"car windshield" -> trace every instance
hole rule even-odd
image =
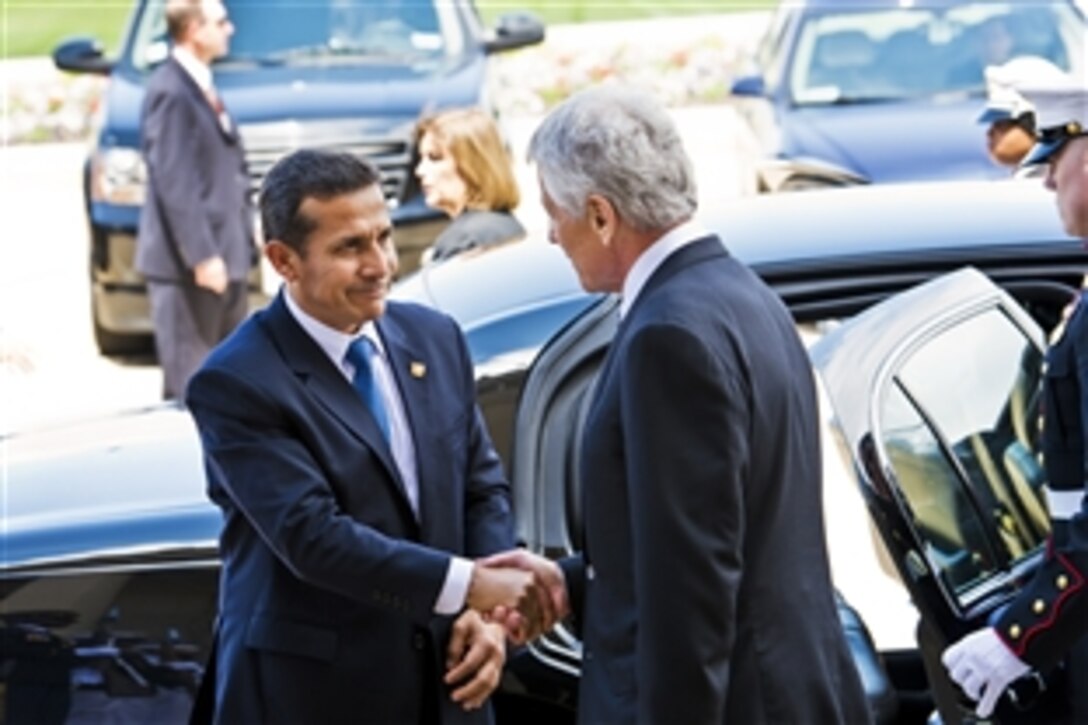
[[[1066,3],[985,2],[941,7],[903,6],[895,8],[821,12],[805,18],[797,36],[789,82],[790,94],[794,104],[805,105],[880,101],[948,94],[982,94],[984,90],[984,68],[1024,55],[1042,56],[1068,72],[1084,60],[1084,20]]]
[[[304,3],[286,1],[248,2],[227,0],[226,5],[235,30],[231,38],[229,55],[216,62],[217,70],[223,71],[260,65],[341,65],[362,63],[438,61],[462,53],[464,38],[453,4],[444,2],[420,2],[416,0],[388,0],[360,3],[353,0],[308,0]],[[137,70],[147,71],[165,59],[169,52],[163,3],[149,1],[140,17],[130,52],[131,63]]]

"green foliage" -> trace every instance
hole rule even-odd
[[[0,0],[2,11],[0,15],[0,57],[7,58],[49,55],[59,42],[74,36],[90,36],[98,39],[109,54],[116,51],[133,6],[132,0]]]

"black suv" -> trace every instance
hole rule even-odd
[[[402,271],[411,271],[444,222],[443,215],[426,206],[412,172],[414,164],[413,126],[423,112],[445,107],[489,104],[488,55],[542,41],[545,29],[533,16],[518,12],[501,16],[494,29],[486,30],[470,0],[387,0],[380,3],[330,0],[247,2],[224,0],[236,29],[229,54],[214,65],[215,83],[241,130],[254,191],[272,164],[290,150],[301,146],[348,150],[370,158],[382,171],[385,191],[398,232]],[[146,180],[139,145],[141,103],[148,73],[169,54],[163,3],[138,0],[117,59],[106,59],[98,42],[86,38],[67,41],[54,50],[53,60],[60,69],[110,75],[93,133],[93,146],[84,168],[83,183],[90,235],[91,306],[97,345],[103,354],[116,354],[148,348],[151,325],[143,280],[133,267],[135,236]],[[259,268],[252,275],[255,300],[261,300]]]

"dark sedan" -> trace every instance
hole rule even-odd
[[[844,0],[782,1],[758,50],[752,74],[736,79],[732,90],[749,117],[769,162],[759,170],[759,186],[764,190],[841,184],[849,180],[877,182],[963,178],[995,178],[1008,173],[988,160],[984,129],[975,121],[984,102],[984,68],[1022,55],[1042,56],[1064,70],[1084,70],[1085,14],[1072,0],[994,0],[869,0],[863,3]],[[785,172],[796,164],[795,174]]]
[[[6,452],[2,581],[4,715],[11,721],[68,722],[123,716],[146,722],[182,721],[203,669],[215,608],[219,513],[205,498],[199,447],[192,424],[183,409],[165,406],[67,427],[16,434],[0,441]],[[1021,345],[1006,342],[980,361],[1022,366],[1024,399],[998,406],[1009,379],[988,374],[959,390],[966,354],[926,365],[927,373],[963,394],[992,392],[991,423],[1030,419],[1033,371],[1044,337],[1079,284],[1085,260],[1079,242],[1063,235],[1050,196],[1035,181],[857,188],[743,200],[703,218],[783,296],[805,333],[824,338],[814,355],[849,445],[869,420],[856,411],[870,408],[868,366],[877,366],[904,315],[897,293],[972,263],[1009,293],[1001,292],[976,272],[959,272],[908,298],[912,319],[940,313],[938,330],[988,307],[1010,320]],[[614,331],[616,298],[583,294],[559,250],[531,240],[439,265],[402,283],[395,294],[441,306],[463,323],[477,367],[480,399],[513,481],[519,539],[534,549],[558,555],[580,543],[576,447],[589,387]],[[946,520],[911,517],[894,466],[914,455],[919,467],[938,464],[919,437],[880,442],[875,459],[894,468],[860,471],[866,497],[892,562],[910,591],[909,627],[921,614],[920,641],[894,642],[875,632],[882,659],[875,659],[866,628],[845,605],[842,611],[878,722],[922,722],[937,702],[948,721],[960,708],[931,662],[940,645],[982,617],[1032,564],[1042,531],[1026,491],[1036,490],[1031,443],[1002,430],[994,455],[1014,457],[1027,481],[1019,500],[1003,500],[1014,523],[1004,530],[1004,518],[976,517],[958,539]],[[563,627],[512,657],[500,696],[500,719],[511,722],[568,720],[576,703],[580,643]],[[863,586],[842,584],[853,569],[879,565],[856,490],[850,491],[855,503],[827,508],[832,535],[855,532],[831,546],[836,582],[873,630],[882,606]],[[957,497],[958,470],[934,483],[952,501]],[[947,437],[966,452],[971,431],[957,427]],[[974,541],[984,539],[986,558],[976,563]],[[901,587],[877,569],[884,586]],[[870,308],[854,322],[841,321]],[[974,300],[968,305],[947,290]]]

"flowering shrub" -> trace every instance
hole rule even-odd
[[[744,48],[717,35],[705,35],[693,40],[680,39],[653,45],[624,39],[576,50],[558,44],[548,43],[495,58],[496,84],[495,101],[502,113],[535,115],[542,113],[572,93],[590,85],[603,82],[631,83],[651,90],[671,106],[722,102],[728,94],[729,85],[743,63]]]
[[[86,137],[103,89],[107,80],[103,76],[67,74],[54,70],[49,59],[6,61],[7,105],[0,128],[0,137],[5,144],[78,140]]]

